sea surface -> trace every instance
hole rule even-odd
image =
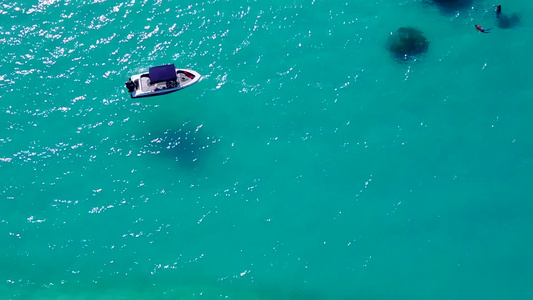
[[[405,299],[533,299],[533,2],[522,0],[496,1],[459,1],[459,5],[436,5],[432,1],[218,0],[205,1],[121,0],[2,0],[0,10],[0,299],[63,300],[158,299],[333,299],[356,300]],[[131,99],[123,83],[132,75],[154,66],[171,63],[198,71],[204,77],[197,84],[179,92],[153,98]],[[414,60],[398,63],[385,47],[390,34],[405,26],[419,28],[429,41],[428,52]],[[520,21],[509,28],[498,28],[494,5],[501,4],[506,17],[516,13]],[[488,35],[475,31],[475,24],[492,29]]]

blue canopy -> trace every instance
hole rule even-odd
[[[177,79],[177,76],[176,69],[173,63],[169,65],[165,65],[153,67],[149,69],[149,77],[151,82],[154,83],[162,82],[166,81],[175,80]]]

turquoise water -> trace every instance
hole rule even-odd
[[[533,179],[533,86],[531,82],[533,39],[533,2],[514,0],[503,2],[503,13],[520,13],[521,24],[506,30],[496,27],[491,1],[475,1],[457,11],[444,10],[424,1],[180,1],[8,1],[0,4],[0,112],[2,116],[0,130],[0,299],[533,299],[533,208],[531,183]],[[196,70],[204,76],[198,84],[174,94],[139,100],[130,98],[123,84],[128,77],[155,65],[168,63]],[[420,28],[430,41],[429,52],[416,62],[398,63],[392,60],[384,45],[390,33],[403,25]],[[491,35],[475,32],[474,23],[493,29]]]

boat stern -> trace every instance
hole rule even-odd
[[[136,89],[135,84],[132,80],[131,77],[125,82],[126,89],[127,88],[129,93],[133,93],[135,90]]]

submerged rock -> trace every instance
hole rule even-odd
[[[443,10],[448,12],[455,11],[468,7],[472,4],[472,0],[433,0],[430,2],[432,2],[438,6]]]
[[[392,33],[387,42],[387,48],[395,59],[402,61],[406,61],[408,60],[415,59],[422,54],[426,53],[428,49],[429,45],[429,41],[424,37],[423,32],[415,28],[409,27],[401,27],[394,33]]]
[[[497,24],[499,28],[504,29],[508,29],[513,27],[519,24],[520,23],[519,16],[516,14],[512,14],[508,16],[504,14],[500,14],[497,20]]]

